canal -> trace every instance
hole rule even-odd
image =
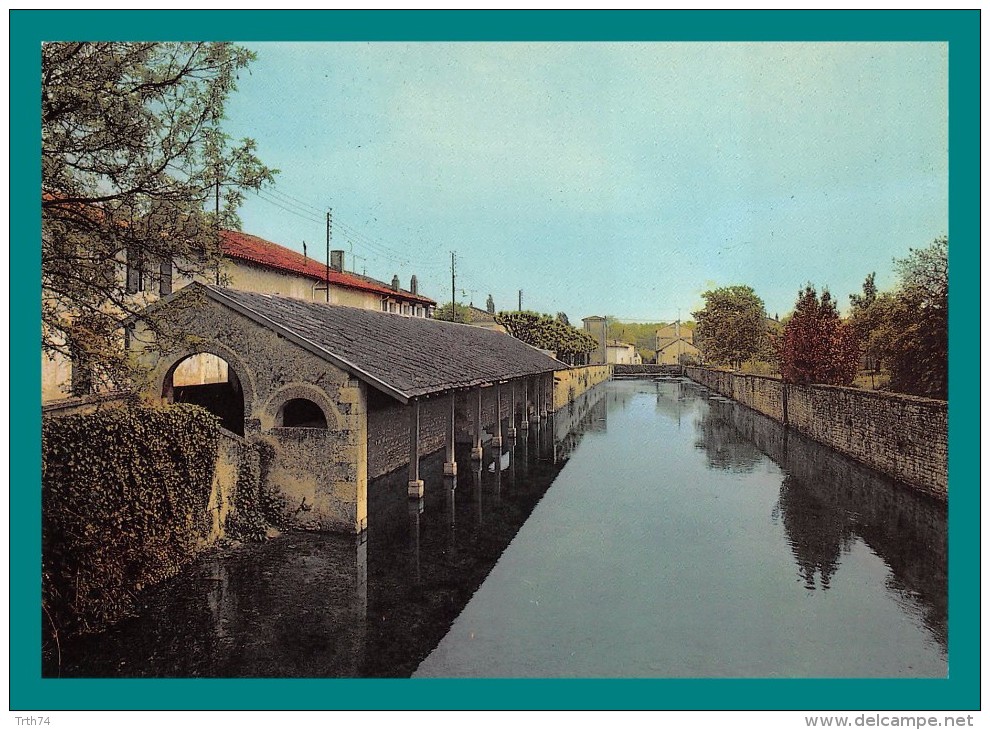
[[[472,469],[467,453],[457,454],[461,470],[455,485],[442,480],[442,454],[424,460],[425,501],[406,500],[404,472],[377,481],[369,488],[369,529],[362,539],[292,532],[264,543],[227,546],[210,552],[173,580],[143,595],[140,613],[102,634],[45,647],[45,676],[280,677],[945,677],[947,672],[947,510],[839,455],[685,379],[617,379],[602,385],[498,454],[486,448],[485,463]]]

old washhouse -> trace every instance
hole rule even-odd
[[[575,393],[574,380],[588,388],[608,373],[573,377],[563,363],[505,334],[465,325],[240,291],[196,283],[151,306],[147,312],[162,327],[181,334],[178,345],[156,344],[147,327],[135,322],[128,342],[132,352],[151,374],[145,391],[151,399],[180,400],[201,404],[220,416],[226,429],[249,443],[268,442],[275,454],[267,479],[294,508],[292,518],[300,526],[360,532],[367,526],[368,480],[408,465],[409,497],[420,498],[427,487],[419,477],[419,457],[446,447],[445,474],[456,474],[455,441],[471,438],[473,458],[481,458],[483,439],[496,443],[546,416],[555,408],[554,373],[561,370],[571,398]],[[225,362],[226,382],[177,385],[175,375],[182,363],[205,352]],[[503,435],[502,420],[508,419],[508,432]]]

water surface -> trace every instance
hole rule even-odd
[[[404,469],[369,485],[369,529],[363,538],[292,532],[265,543],[227,546],[207,553],[179,577],[143,594],[139,614],[104,633],[46,647],[45,676],[372,677],[444,676],[605,677],[946,676],[946,510],[763,417],[683,380],[613,380],[502,449],[485,448],[485,462],[472,464],[466,452],[457,454],[461,472],[455,482],[442,477],[442,454],[424,460],[425,501],[407,500]]]

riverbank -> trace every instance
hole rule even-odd
[[[685,367],[685,376],[721,395],[730,398],[915,489],[940,501],[947,501],[948,416],[946,402],[886,392],[869,391],[836,386],[787,384],[776,378],[697,367]]]

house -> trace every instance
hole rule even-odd
[[[329,264],[250,234],[232,231],[223,231],[221,241],[224,257],[220,283],[234,289],[272,294],[316,301],[327,301],[327,278],[330,284],[329,303],[420,317],[431,317],[436,305],[435,301],[419,294],[417,278],[412,276],[409,289],[403,289],[397,276],[388,284],[369,277],[343,270],[344,250],[331,250]]]
[[[702,360],[702,354],[699,348],[694,344],[694,331],[692,327],[684,326],[679,320],[656,331],[656,354],[655,363],[660,364],[684,364],[688,360],[699,364]]]
[[[590,316],[582,319],[584,331],[593,337],[598,344],[596,349],[588,354],[588,364],[592,365],[611,364],[641,364],[642,360],[634,345],[607,338],[607,318],[600,316]]]
[[[590,316],[582,319],[584,331],[593,337],[598,345],[595,350],[589,353],[588,362],[589,365],[599,365],[607,363],[607,318],[600,316]]]
[[[487,301],[486,309],[482,310],[471,303],[466,307],[470,320],[467,324],[503,333],[507,333],[507,329],[495,321],[495,304],[490,294]]]
[[[408,289],[403,289],[396,275],[389,284],[344,270],[344,251],[332,249],[329,262],[322,262],[280,245],[246,233],[224,230],[220,240],[223,257],[220,269],[204,283],[217,284],[244,291],[273,294],[304,300],[317,301],[414,317],[427,318],[432,316],[437,302],[420,294],[416,276],[412,276]],[[120,268],[120,284],[135,307],[145,306],[190,284],[195,278],[182,272],[183,267],[172,262],[150,262],[124,251],[117,262]],[[67,357],[57,355],[53,358],[42,354],[42,402],[46,403],[80,393],[88,379]],[[186,385],[227,382],[226,366],[219,360],[204,354],[200,359],[187,363],[176,375],[176,384]]]
[[[634,345],[616,340],[608,340],[606,344],[606,364],[642,364],[642,359],[636,350]]]

